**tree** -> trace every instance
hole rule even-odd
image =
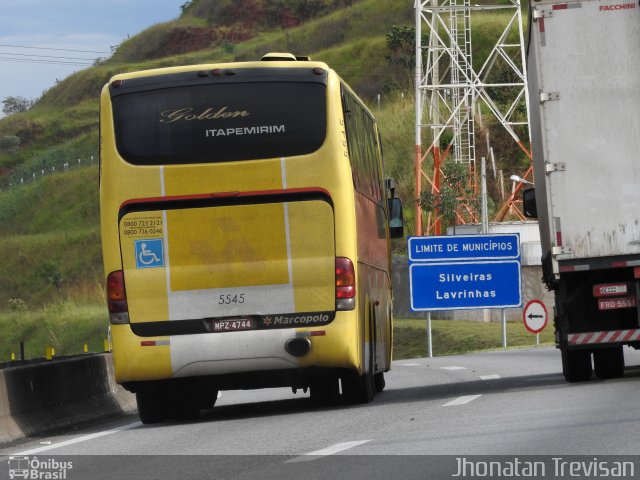
[[[189,9],[189,8],[193,6],[193,0],[189,0],[184,3],[185,4],[180,5],[180,7],[182,14],[185,14]]]
[[[427,211],[433,211],[438,210],[445,226],[455,226],[458,213],[464,214],[458,210],[464,204],[468,205],[473,211],[477,210],[477,205],[478,201],[469,185],[469,179],[468,168],[466,164],[449,161],[444,163],[441,170],[443,177],[443,181],[441,185],[440,192],[434,193],[427,191],[422,192],[419,199],[420,206]]]
[[[29,109],[33,102],[24,97],[20,96],[10,96],[4,98],[2,102],[3,103],[3,107],[2,111],[4,115],[10,115],[16,113],[25,111]]]
[[[391,31],[386,34],[386,44],[392,54],[387,58],[391,64],[399,64],[404,67],[409,69],[415,67],[415,36],[416,34],[415,27],[404,25],[393,25]]]

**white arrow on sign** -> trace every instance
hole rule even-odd
[[[523,311],[523,317],[525,328],[530,332],[534,334],[540,333],[547,326],[548,314],[545,305],[539,300],[531,300],[526,305]]]

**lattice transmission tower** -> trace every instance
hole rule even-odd
[[[441,234],[441,213],[438,207],[424,215],[419,200],[424,191],[430,191],[432,195],[440,194],[443,183],[443,166],[447,161],[466,165],[469,184],[467,190],[473,197],[478,191],[476,164],[476,125],[483,117],[492,116],[509,134],[530,159],[530,151],[525,142],[529,141],[528,115],[529,111],[522,18],[519,0],[507,0],[499,4],[491,4],[492,0],[480,0],[483,4],[471,4],[470,0],[416,0],[416,69],[415,73],[416,103],[416,148],[415,159],[416,235]],[[456,223],[478,222],[477,203],[460,197],[456,214]],[[491,51],[475,55],[472,43],[473,26],[476,21],[482,28],[482,34],[492,42]],[[509,210],[513,212],[517,192],[521,187],[520,182],[500,209],[496,219],[501,220]],[[526,180],[532,173],[530,167],[522,176]]]

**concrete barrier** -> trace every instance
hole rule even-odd
[[[6,443],[35,434],[41,434],[52,430],[116,416],[136,411],[135,396],[116,384],[114,380],[112,359],[110,354],[99,354],[72,358],[55,360],[40,364],[14,367],[0,370],[0,443]]]

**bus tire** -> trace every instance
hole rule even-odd
[[[336,403],[339,398],[339,379],[335,377],[316,378],[310,385],[310,397],[312,402],[317,405],[330,405]]]
[[[362,376],[353,375],[342,378],[342,391],[344,399],[348,404],[362,404],[371,402],[375,396],[376,390],[373,372],[375,368],[375,341],[372,341],[369,350],[369,354],[368,369],[364,372]],[[373,330],[375,323],[372,316],[370,325]],[[370,337],[374,338],[374,334]]]
[[[561,351],[563,371],[563,375],[568,382],[581,382],[590,380],[592,375],[592,371],[591,352],[588,350],[569,350],[565,347],[561,347]]]
[[[183,398],[176,401],[173,405],[173,418],[177,421],[190,421],[197,420],[200,415],[200,409],[196,399],[187,398]]]
[[[374,375],[374,381],[375,393],[379,393],[383,391],[386,385],[384,374],[383,372],[379,372]]]
[[[593,355],[595,373],[598,378],[603,379],[621,378],[624,374],[624,356],[622,346],[616,346],[614,347],[602,348],[594,350]]]
[[[373,375],[369,372],[365,372],[365,374],[361,376],[355,376],[355,375],[343,378],[342,381],[343,396],[346,403],[351,404],[362,404],[371,402],[373,400],[375,393],[375,389]]]
[[[161,392],[156,390],[143,390],[136,392],[136,400],[139,419],[144,424],[160,423],[166,421],[169,416],[169,406],[166,400],[166,396],[161,394]]]
[[[172,408],[172,417],[178,421],[189,421],[198,419],[200,415],[200,411],[203,401],[207,396],[194,385],[190,387],[185,387],[179,390],[177,389],[173,391]]]

